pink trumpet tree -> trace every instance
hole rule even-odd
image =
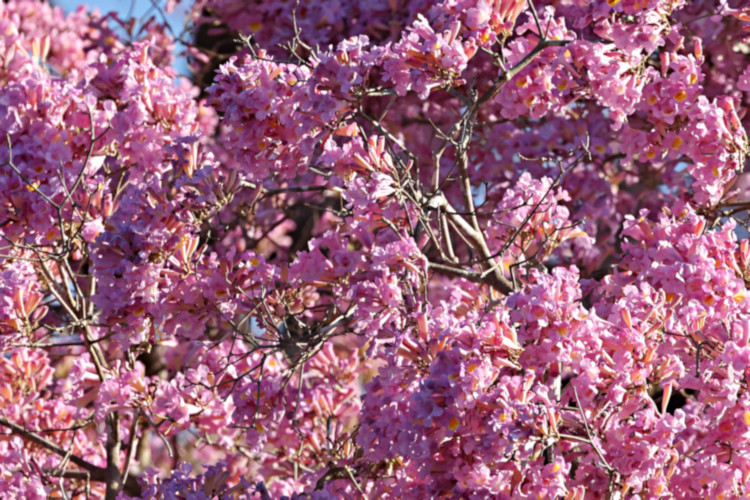
[[[69,14],[38,0],[0,2],[0,491],[4,498],[46,499],[494,498],[575,499],[738,498],[750,495],[750,279],[748,138],[750,95],[750,9],[744,0],[268,0],[203,0],[179,7],[188,13],[182,32],[162,21],[176,2],[153,1],[153,18],[137,20],[80,8]],[[194,77],[177,76],[174,53],[187,59]]]

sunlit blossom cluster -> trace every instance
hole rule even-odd
[[[748,146],[750,91],[750,10],[740,1],[624,0],[263,1],[205,0],[189,3],[184,32],[161,23],[162,15],[180,2],[154,2],[154,18],[138,20],[81,8],[68,14],[39,0],[0,2],[0,491],[12,498],[198,499],[353,498],[739,498],[750,494],[750,276]],[[172,51],[181,51],[200,78],[178,77]]]

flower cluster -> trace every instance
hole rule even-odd
[[[178,1],[155,2],[157,18],[141,22],[81,8],[69,14],[36,0],[0,3],[0,382],[0,492],[22,498],[567,498],[738,498],[750,495],[750,262],[747,142],[750,71],[747,56],[750,11],[736,1],[630,0],[566,1],[477,0],[269,1],[204,0],[188,4],[183,34],[155,21]],[[182,44],[196,73],[192,79],[177,76],[171,51]]]

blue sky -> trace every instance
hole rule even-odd
[[[129,14],[137,18],[143,18],[144,21],[153,16],[159,17],[158,13],[152,8],[153,0],[123,0],[119,1],[105,0],[91,0],[87,1],[73,0],[52,0],[51,3],[61,7],[67,12],[74,11],[78,6],[83,5],[92,8],[97,7],[103,14],[112,11],[116,11],[121,19],[126,19]],[[182,29],[184,22],[184,16],[185,8],[183,3],[177,7],[173,13],[167,15],[167,20],[175,32],[179,34]],[[188,75],[188,68],[183,58],[176,61],[176,68],[179,74]],[[163,6],[166,2],[162,0],[155,0],[158,4]],[[183,47],[177,44],[176,51],[182,50]]]

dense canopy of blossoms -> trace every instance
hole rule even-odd
[[[182,32],[161,22],[177,2],[155,2],[151,19],[127,19],[82,8],[68,14],[39,0],[0,2],[0,489],[7,498],[205,499],[338,498],[738,498],[750,495],[750,163],[747,159],[750,97],[750,8],[744,0],[369,0],[203,0],[184,6],[187,18]],[[193,79],[176,75],[175,50],[190,61]]]

